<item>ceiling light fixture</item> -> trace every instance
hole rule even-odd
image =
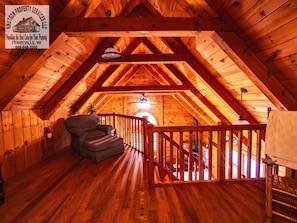
[[[234,122],[233,125],[249,125],[250,123],[246,120],[242,118],[242,96],[243,94],[248,92],[245,88],[241,88],[240,91],[241,91],[240,106],[240,114],[239,119]]]
[[[150,105],[147,101],[147,99],[145,95],[146,94],[142,94],[138,103],[137,102],[137,107],[143,109],[148,109],[146,108],[150,107]]]
[[[118,49],[116,49],[113,45],[110,47],[108,47],[102,55],[102,58],[106,60],[112,60],[121,59],[123,57],[120,53]]]
[[[114,60],[121,59],[123,57],[120,53],[118,49],[114,47],[113,43],[111,46],[107,48],[103,54],[101,56],[103,59],[108,60]],[[112,14],[111,10],[108,10],[106,13],[106,17],[109,18],[113,15]]]

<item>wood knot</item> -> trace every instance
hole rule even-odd
[[[241,5],[240,2],[236,1],[235,0],[232,4],[232,6],[240,6]]]

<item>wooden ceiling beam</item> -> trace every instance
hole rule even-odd
[[[243,72],[247,74],[249,78],[266,96],[278,109],[283,110],[297,110],[297,101],[295,97],[283,86],[269,70],[256,56],[242,41],[236,34],[228,32],[219,32],[211,34],[211,36],[216,42],[225,52],[239,67]]]
[[[189,90],[193,90],[193,86],[188,85],[184,84],[185,85],[154,85],[134,86],[120,86],[102,87],[97,87],[95,90],[95,92],[116,92],[114,93],[129,92],[141,93],[152,92],[169,92],[173,91],[175,92]]]
[[[123,58],[119,59],[111,60],[106,60],[101,58],[101,55],[97,55],[97,57],[94,57],[92,61],[97,62],[101,64],[149,64],[163,63],[161,64],[170,63],[176,63],[185,61],[186,54],[132,54],[130,55],[123,55]]]
[[[103,81],[99,79],[88,91],[85,95],[81,97],[79,101],[75,103],[72,107],[72,112],[75,113],[85,102],[93,93],[98,92],[104,92],[104,94],[123,94],[146,93],[171,94],[186,90],[191,90],[192,86],[183,85],[179,85],[175,84],[171,79],[170,83],[171,85],[144,86],[124,86],[128,80],[128,79],[132,77],[134,73],[136,73],[141,66],[139,65],[135,65],[132,67],[130,67],[129,72],[126,68],[117,76],[122,78],[117,78],[111,83],[109,87],[102,87]],[[156,71],[152,66],[146,64],[145,66],[148,71],[152,73],[153,76]],[[112,74],[108,71],[104,76],[105,76],[104,80]],[[170,78],[165,74],[161,75],[163,79],[161,82],[164,82],[164,77],[167,77],[166,79]],[[93,102],[93,105],[95,106],[98,104]]]
[[[52,33],[59,33],[63,32],[72,37],[90,36],[107,37],[137,37],[160,36],[165,37],[180,36],[195,36],[200,31],[232,31],[223,21],[218,18],[210,17],[207,18],[203,17],[193,17],[189,18],[181,17],[129,17],[97,18],[74,18],[58,17],[55,21],[52,27]]]

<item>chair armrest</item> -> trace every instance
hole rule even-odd
[[[107,135],[111,135],[112,127],[111,125],[98,125],[97,124],[96,129],[100,130],[105,131]]]
[[[70,130],[69,128],[69,133],[72,135],[79,137],[84,135],[85,134],[85,130],[84,129],[76,128],[71,128]]]

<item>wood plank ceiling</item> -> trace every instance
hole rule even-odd
[[[45,4],[50,5],[50,33],[51,41],[50,48],[46,50],[4,50],[5,36],[4,22],[1,23],[0,76],[0,110],[41,109],[43,114],[42,118],[47,119],[59,107],[70,107],[74,113],[85,113],[90,102],[98,108],[119,95],[131,96],[136,93],[161,94],[170,94],[203,124],[213,124],[222,121],[230,124],[237,119],[240,111],[240,88],[246,88],[249,92],[243,96],[243,117],[252,123],[267,123],[267,107],[276,110],[297,110],[297,45],[297,1],[277,0],[119,0],[8,0],[4,0],[0,2],[2,22],[5,18],[5,6],[10,4],[19,5],[23,4],[32,5]],[[122,60],[108,61],[102,59],[101,54],[112,44],[119,48],[124,57]],[[106,16],[109,10],[112,18]]]

